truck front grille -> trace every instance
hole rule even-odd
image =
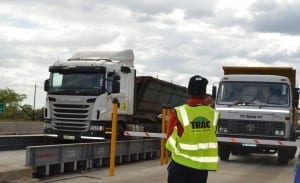
[[[269,133],[269,126],[268,128],[269,123],[260,121],[252,122],[254,121],[232,121],[231,124],[231,128],[230,128],[232,133],[237,134],[243,134],[260,135],[268,135]]]
[[[53,116],[52,116],[54,127],[56,130],[63,131],[84,132],[88,130],[89,126],[89,112],[91,107],[90,105],[74,104],[58,104],[54,103],[53,105],[52,103]]]
[[[228,129],[228,133],[226,133],[231,135],[248,136],[266,136],[271,137],[269,136],[274,136],[274,130],[285,130],[285,126],[284,122],[263,121],[258,121],[242,120],[233,120],[223,119],[218,121],[218,127],[226,128]]]

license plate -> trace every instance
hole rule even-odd
[[[247,147],[256,147],[258,145],[254,144],[242,144],[242,146]]]
[[[74,140],[75,138],[75,136],[64,135],[63,138],[63,139],[70,140]]]

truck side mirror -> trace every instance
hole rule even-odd
[[[212,88],[212,97],[214,101],[216,98],[217,92],[217,88],[218,87],[214,86]]]
[[[49,86],[50,80],[48,79],[44,81],[44,91],[48,92],[49,90]]]
[[[126,73],[127,74],[131,72],[130,68],[127,66],[121,66],[121,72]]]
[[[293,92],[294,97],[292,98],[294,98],[293,101],[293,106],[298,108],[299,102],[299,88],[295,88]]]

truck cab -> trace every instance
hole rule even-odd
[[[258,139],[288,141],[296,141],[296,105],[295,100],[298,96],[295,92],[294,84],[289,77],[281,75],[277,70],[278,68],[273,69],[273,73],[268,75],[267,68],[228,68],[224,68],[226,74],[222,78],[219,83],[218,90],[215,102],[215,109],[221,113],[221,117],[218,123],[217,134],[218,137],[227,137],[253,139]],[[252,153],[262,153],[266,154],[273,153],[278,153],[278,163],[285,164],[296,153],[296,147],[281,147],[269,145],[259,145],[255,144],[219,142],[219,154],[221,160],[228,160],[231,153],[237,155]],[[266,73],[259,74],[263,69]],[[240,70],[234,73],[235,69]]]
[[[45,81],[44,88],[47,93],[45,111],[44,110],[45,126],[44,131],[48,134],[57,134],[60,138],[73,139],[89,137],[105,137],[105,123],[111,121],[112,105],[112,99],[117,98],[121,106],[118,110],[118,114],[122,116],[132,115],[134,106],[133,102],[134,94],[135,70],[133,67],[133,53],[131,49],[119,52],[82,52],[74,54],[68,61],[58,62],[49,67],[50,77]]]

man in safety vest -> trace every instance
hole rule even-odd
[[[218,149],[216,133],[216,126],[220,114],[210,107],[212,101],[206,93],[206,87],[209,81],[205,78],[197,75],[190,78],[188,86],[188,90],[189,98],[186,104],[177,107],[172,111],[169,123],[168,124],[168,128],[166,148],[170,151],[172,160],[168,166],[168,183],[206,183],[209,170],[215,171],[217,169],[218,161]]]

